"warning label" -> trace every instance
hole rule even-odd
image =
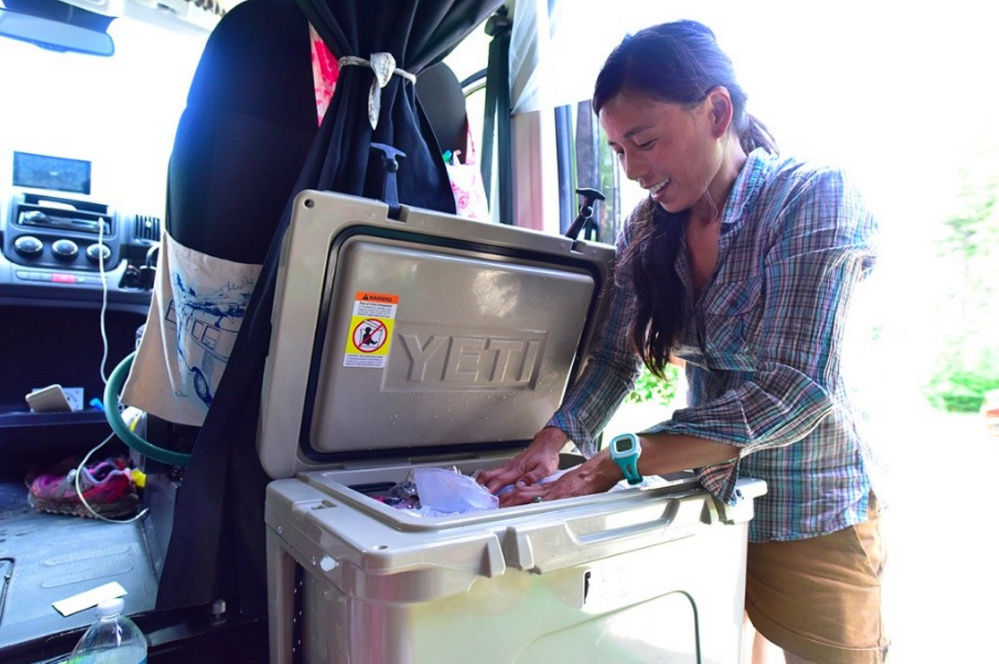
[[[344,367],[384,368],[386,364],[394,321],[398,305],[398,296],[364,291],[356,292],[350,325],[350,331],[345,352]]]

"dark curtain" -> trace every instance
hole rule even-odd
[[[261,467],[255,446],[264,363],[270,344],[270,322],[281,237],[290,219],[290,200],[302,189],[322,189],[377,198],[381,192],[376,159],[368,159],[371,142],[385,143],[405,152],[397,177],[400,203],[453,213],[454,202],[444,165],[428,122],[417,104],[414,86],[395,75],[382,91],[379,123],[373,132],[368,119],[368,94],[374,76],[370,67],[350,66],[341,68],[335,94],[276,229],[242,327],[216,395],[196,441],[176,505],[174,527],[159,586],[158,609],[204,604],[222,597],[248,615],[266,612],[266,579],[264,506],[267,477]],[[400,68],[417,76],[423,68],[440,60],[495,9],[503,0],[310,0],[294,0],[335,55],[368,58],[372,53],[391,52]]]

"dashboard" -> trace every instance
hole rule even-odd
[[[0,189],[0,301],[65,300],[81,302],[107,300],[108,306],[115,308],[148,308],[162,221],[159,217],[117,207],[113,201],[95,200],[91,195],[91,164],[84,160],[14,151],[12,177],[6,187]]]
[[[15,151],[12,174],[0,182],[0,322],[0,373],[5,379],[0,386],[0,458],[41,451],[85,448],[107,435],[103,413],[88,404],[101,399],[104,389],[103,373],[134,349],[137,332],[148,315],[160,235],[160,218],[117,207],[114,202],[91,196],[91,163],[82,160]],[[81,395],[73,412],[41,413],[31,411],[26,403],[26,394],[56,383]]]
[[[0,35],[0,84],[13,100],[50,100],[45,103],[11,103],[0,106],[0,377],[0,466],[19,455],[35,460],[38,454],[89,449],[108,435],[107,421],[99,408],[110,372],[132,351],[148,317],[166,201],[166,177],[175,128],[209,29],[182,20],[168,20],[159,3],[132,0],[107,4],[106,13],[117,12],[106,33],[114,38],[115,50],[111,58],[49,48]],[[31,411],[25,395],[56,383],[82,397],[74,401],[74,412],[43,413]],[[191,10],[195,3],[169,0],[165,4]],[[90,0],[81,0],[82,9],[99,11]],[[146,14],[164,15],[163,21],[145,21]],[[43,43],[59,43],[59,33]],[[18,5],[30,8],[39,3],[25,2]]]

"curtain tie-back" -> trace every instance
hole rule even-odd
[[[396,62],[393,55],[387,52],[371,53],[370,60],[354,56],[345,56],[339,59],[338,64],[340,68],[347,66],[364,66],[369,67],[374,71],[375,77],[368,96],[368,113],[369,121],[373,130],[377,127],[380,111],[381,89],[385,87],[393,74],[397,75],[410,82],[415,84],[417,78],[412,74],[396,67]]]

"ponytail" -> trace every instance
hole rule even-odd
[[[770,131],[761,121],[751,114],[747,112],[744,116],[743,128],[738,132],[741,148],[747,154],[758,148],[764,148],[768,153],[775,154],[778,152],[776,141]]]

